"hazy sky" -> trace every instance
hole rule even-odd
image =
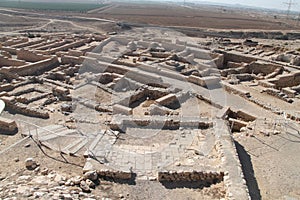
[[[211,2],[223,3],[236,4],[240,4],[252,6],[262,7],[269,8],[273,8],[277,9],[286,10],[288,6],[285,4],[284,3],[284,2],[288,2],[291,0],[205,0]],[[299,11],[300,9],[300,0],[293,0],[292,2],[296,4],[297,5],[292,5],[292,10],[296,10]],[[186,0],[189,1],[194,1],[192,0]]]

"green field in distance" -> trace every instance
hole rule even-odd
[[[13,1],[0,1],[0,7],[11,8],[31,9],[36,10],[51,10],[56,11],[54,10],[61,11],[72,11],[85,12],[94,9],[100,8],[106,5],[104,4],[82,3],[61,3],[41,2],[31,2]]]

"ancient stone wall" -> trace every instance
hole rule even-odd
[[[22,114],[26,116],[35,117],[46,119],[50,118],[49,117],[49,113],[45,111],[33,108],[28,107],[27,105],[22,103],[16,102],[15,97],[7,97],[5,96],[0,98],[5,102],[7,108],[15,112]]]
[[[36,62],[49,58],[49,56],[45,56],[41,54],[36,54],[36,53],[29,50],[21,49],[17,51],[17,59],[22,60],[29,62]]]
[[[228,61],[234,62],[237,63],[250,63],[257,60],[258,59],[248,56],[242,55],[241,53],[235,52],[231,52],[221,51],[220,54],[221,52],[224,56],[224,68],[225,68]]]
[[[252,73],[256,74],[260,74],[261,73],[265,75],[267,75],[271,73],[275,72],[275,70],[279,69],[279,72],[277,73],[283,72],[283,67],[279,65],[267,62],[260,61],[256,61],[249,64],[250,65],[245,66],[245,72],[252,74]],[[242,71],[241,73],[243,73]]]
[[[218,183],[223,181],[224,173],[222,172],[212,172],[192,171],[184,171],[180,172],[174,171],[162,171],[158,172],[158,181],[163,182],[165,181],[170,182],[178,182],[182,181],[195,182],[199,182],[199,181],[205,184],[213,184]]]
[[[42,73],[47,70],[51,69],[51,68],[59,66],[59,62],[57,57],[56,56],[52,56],[54,57],[44,60],[40,61],[26,65],[18,67],[13,68],[12,71],[20,75],[25,76],[38,74]]]
[[[232,200],[243,199],[250,199],[249,191],[248,190],[241,166],[233,140],[231,136],[231,133],[228,126],[224,120],[217,119],[215,123],[215,129],[214,127],[215,133],[216,139],[217,139],[215,147],[220,157],[222,168],[224,171],[224,176],[223,178],[226,190],[226,199]]]
[[[193,75],[192,75],[188,77],[188,81],[197,85],[204,87],[209,87],[213,88],[221,86],[220,85],[220,78],[215,76],[200,77]]]
[[[17,125],[15,121],[13,120],[1,117],[0,118],[0,131],[5,131],[7,133],[11,133],[16,131],[17,129]]]
[[[282,88],[295,86],[300,84],[300,71],[295,71],[293,72],[289,73],[291,74],[278,75],[276,79],[271,80],[270,82],[275,84],[276,86],[276,88],[280,89]]]
[[[0,67],[7,66],[21,66],[26,64],[26,62],[24,61],[12,59],[5,57],[4,57],[0,55]]]
[[[32,41],[29,40],[28,42],[17,44],[10,46],[13,48],[23,48],[31,45],[38,44],[44,41],[44,39],[39,39],[37,40],[30,40]]]

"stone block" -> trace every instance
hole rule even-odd
[[[177,100],[177,98],[175,94],[169,94],[167,95],[162,97],[154,101],[156,102],[156,103],[160,105],[165,106],[169,105],[173,103]]]
[[[119,104],[117,104],[113,106],[113,114],[117,114],[128,115],[132,115],[133,113],[133,109]]]

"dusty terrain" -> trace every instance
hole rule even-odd
[[[0,99],[6,103],[6,109],[1,113],[0,158],[0,199],[186,199],[300,199],[299,121],[300,47],[300,36],[298,23],[277,13],[271,15],[252,10],[245,10],[208,6],[194,7],[169,4],[129,4],[117,3],[83,13],[79,12],[43,11],[0,8],[0,56]],[[32,158],[39,164],[31,169],[24,167],[27,158]],[[97,178],[83,173],[95,171]],[[189,37],[184,34],[203,37]]]
[[[205,28],[228,29],[242,29],[285,30],[292,30],[296,28],[295,24],[289,24],[279,20],[275,20],[268,16],[245,10],[237,10],[225,7],[213,7],[205,5],[196,5],[178,6],[171,4],[132,4],[127,4],[118,4],[109,9],[98,11],[90,12],[91,16],[130,22],[134,22],[140,24],[145,24],[168,27],[177,26],[192,27]]]

